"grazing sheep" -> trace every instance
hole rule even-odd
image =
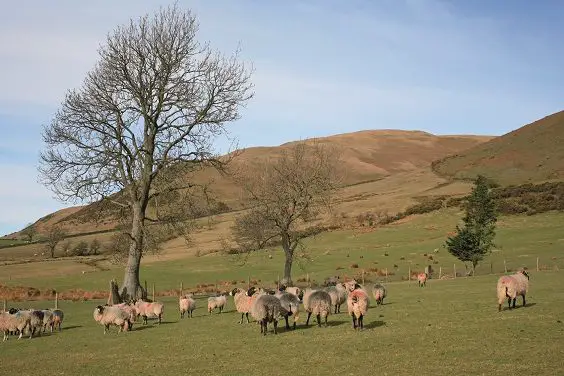
[[[383,299],[387,296],[387,292],[386,287],[379,283],[375,283],[372,289],[372,294],[376,301],[377,306],[378,305],[383,304]]]
[[[250,313],[253,318],[260,324],[261,330],[261,334],[266,335],[267,331],[268,323],[272,321],[274,328],[274,334],[277,334],[278,318],[285,315],[286,313],[281,304],[280,300],[276,297],[272,295],[261,292],[252,305]]]
[[[210,315],[214,309],[218,308],[219,310],[218,314],[222,313],[223,310],[227,302],[227,299],[225,295],[222,295],[218,296],[208,297],[208,311]]]
[[[528,291],[529,285],[529,276],[525,270],[522,270],[512,275],[502,276],[498,279],[497,287],[498,307],[498,311],[501,311],[501,307],[504,300],[507,296],[509,309],[515,308],[517,296],[522,296],[524,307],[526,303],[526,299],[525,297]]]
[[[296,329],[296,325],[299,318],[299,306],[300,302],[299,298],[295,295],[284,291],[280,291],[275,296],[280,300],[282,308],[285,312],[283,315],[285,319],[286,329],[290,329],[288,318],[289,316],[293,316],[293,329]]]
[[[128,315],[129,321],[129,330],[132,330],[133,324],[136,320],[137,316],[137,311],[136,307],[132,304],[128,303],[118,303],[120,304],[115,304],[111,307],[116,307],[122,310]]]
[[[14,313],[6,312],[0,313],[0,330],[4,333],[3,340],[4,341],[8,340],[8,335],[12,332],[19,332],[19,337],[17,338],[21,340],[24,330],[28,329],[30,333],[30,340],[32,337],[32,332],[30,328],[31,322],[31,314],[27,311],[18,311]]]
[[[98,305],[93,312],[93,316],[94,320],[104,326],[104,333],[105,335],[110,325],[114,325],[119,327],[118,333],[124,331],[129,330],[129,315],[122,309],[118,307],[114,306],[104,306]]]
[[[425,273],[419,273],[417,276],[418,283],[419,287],[423,287],[426,286],[426,282],[428,278],[428,275]]]
[[[143,316],[143,323],[145,326],[148,322],[147,321],[148,318],[158,318],[158,324],[161,324],[162,317],[164,313],[164,304],[159,302],[148,302],[141,300],[137,300],[134,304],[136,311],[136,316]]]
[[[51,334],[53,331],[53,313],[52,311],[48,309],[43,309],[45,310],[42,310],[44,316],[43,317],[43,332],[46,332],[47,328],[49,328]]]
[[[29,312],[30,316],[31,316],[30,325],[29,329],[31,330],[31,335],[34,335],[37,330],[39,335],[41,335],[41,331],[44,326],[44,315],[43,311],[31,309],[30,309],[26,311]]]
[[[356,329],[357,327],[362,330],[363,328],[363,319],[368,309],[369,304],[369,300],[368,295],[364,290],[361,285],[356,282],[357,281],[351,280],[353,281],[346,282],[345,286],[349,292],[347,299],[347,306],[349,315],[351,315],[353,320],[353,329]]]
[[[179,298],[179,306],[180,316],[181,320],[183,318],[185,313],[188,312],[190,318],[194,317],[193,316],[193,311],[195,310],[196,306],[196,302],[193,298],[192,294],[188,294]]]
[[[243,322],[243,318],[246,317],[248,323],[250,323],[249,317],[249,313],[253,304],[256,299],[261,293],[256,294],[257,288],[253,287],[246,291],[239,288],[235,288],[228,294],[233,296],[235,308],[236,308],[237,312],[241,313],[241,319],[239,323],[242,324]]]
[[[294,295],[297,297],[298,297],[302,294],[302,290],[298,287],[292,286],[289,287],[283,286],[280,289],[280,291],[283,291]]]
[[[304,293],[303,298],[304,309],[308,312],[308,316],[306,322],[306,326],[309,325],[309,321],[312,314],[317,317],[318,326],[321,326],[321,320],[323,317],[326,325],[327,325],[327,319],[331,311],[332,306],[331,301],[331,297],[326,291],[320,290],[313,290],[308,288]]]
[[[57,327],[59,332],[62,330],[61,327],[64,318],[64,314],[63,311],[59,309],[54,309],[56,310],[52,310],[53,316],[53,327]]]
[[[342,304],[346,301],[347,293],[345,288],[342,283],[338,283],[333,286],[329,286],[324,289],[331,297],[331,303],[334,308],[334,314],[340,313],[340,309]]]

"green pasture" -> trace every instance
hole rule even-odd
[[[564,273],[551,271],[537,272],[532,271],[527,307],[522,308],[520,298],[517,309],[497,312],[495,287],[497,276],[490,275],[439,281],[432,279],[424,289],[405,282],[388,283],[389,294],[383,306],[370,308],[365,319],[364,332],[353,331],[349,316],[345,313],[329,316],[329,327],[303,326],[306,316],[302,314],[297,330],[287,332],[282,327],[278,335],[261,336],[257,323],[240,325],[230,296],[225,313],[208,315],[203,298],[198,300],[194,318],[179,319],[176,299],[165,297],[165,316],[162,326],[150,321],[148,326],[137,323],[131,332],[117,334],[116,328],[104,336],[103,328],[92,319],[92,312],[98,301],[76,302],[60,302],[66,316],[62,332],[31,339],[17,340],[13,337],[0,345],[0,374],[51,375],[174,375],[195,374],[218,375],[363,375],[367,374],[400,375],[498,375],[510,373],[537,375],[561,375],[564,350]],[[18,303],[22,307],[32,306],[37,308],[51,306],[51,302]]]

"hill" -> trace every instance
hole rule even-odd
[[[429,133],[418,131],[384,130],[368,130],[319,138],[315,141],[334,147],[342,153],[342,168],[346,173],[344,179],[344,188],[360,184],[373,182],[388,177],[428,169],[432,161],[467,149],[491,139],[491,136],[470,136],[466,135],[438,136]],[[39,234],[44,234],[46,230],[56,224],[64,228],[68,234],[77,234],[113,230],[116,225],[115,221],[100,214],[96,204],[67,208],[43,217],[34,224]],[[218,202],[222,202],[232,210],[241,209],[240,190],[234,186],[231,180],[210,169],[199,172],[196,177],[197,181],[211,181],[211,189]],[[234,167],[253,164],[257,161],[277,157],[283,149],[288,148],[297,142],[311,142],[311,140],[290,142],[276,147],[253,147],[240,150],[240,155],[234,159]],[[406,179],[395,179],[396,183],[404,186],[388,186],[389,191],[410,191],[405,187]],[[395,205],[388,210],[402,210],[406,205]],[[358,199],[362,193],[357,187],[354,194]],[[17,238],[19,233],[9,234],[9,238]],[[347,207],[347,211],[351,210],[350,198]],[[368,184],[367,189],[371,192],[373,188]],[[425,183],[420,187],[430,188]],[[367,204],[364,197],[362,205]]]
[[[533,182],[560,180],[564,179],[564,115],[564,110],[524,126],[518,129],[484,143],[475,146],[462,153],[446,157],[433,164],[433,170],[440,175],[452,177],[459,179],[473,179],[479,174],[484,175],[503,185],[515,185]]]

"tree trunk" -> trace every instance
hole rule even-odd
[[[127,301],[133,299],[146,298],[146,293],[140,283],[139,274],[143,245],[143,234],[144,216],[140,207],[136,206],[133,211],[130,245],[128,259],[123,282],[120,293],[121,301]]]
[[[284,235],[282,241],[282,245],[284,250],[285,256],[284,277],[281,283],[287,286],[291,286],[293,283],[291,276],[291,272],[293,261],[293,250],[290,244],[290,240],[288,235]]]
[[[50,250],[50,256],[51,258],[55,258],[55,253],[54,255],[55,251],[55,247],[51,247]]]

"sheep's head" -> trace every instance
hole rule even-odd
[[[299,290],[298,295],[297,295],[300,301],[303,301],[304,292],[303,290]]]
[[[347,291],[351,292],[361,287],[357,282],[357,281],[353,279],[354,280],[349,281],[344,284]]]
[[[280,291],[286,291],[286,288],[288,288],[284,285],[280,285],[279,290]]]
[[[242,290],[238,288],[234,288],[229,294],[229,295],[234,296],[242,291]]]
[[[523,269],[522,271],[521,269],[521,273],[529,280],[529,276],[527,272],[525,272],[527,271]]]
[[[254,287],[250,287],[247,291],[247,296],[253,296],[256,292],[256,287],[252,286]]]

